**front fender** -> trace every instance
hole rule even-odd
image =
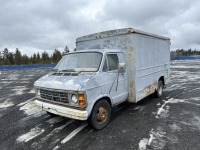
[[[91,100],[88,104],[87,108],[86,109],[88,113],[88,115],[89,117],[91,113],[94,106],[97,101],[101,99],[106,97],[110,99],[111,105],[112,108],[112,100],[110,96],[111,95],[103,94],[102,94],[98,96],[93,100]]]

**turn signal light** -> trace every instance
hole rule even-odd
[[[84,94],[78,94],[79,105],[81,106],[85,106],[86,105],[86,101],[85,96]]]

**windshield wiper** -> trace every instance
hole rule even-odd
[[[58,69],[52,69],[52,71],[58,71]]]
[[[75,69],[65,69],[63,70],[60,71],[67,72],[75,72]]]

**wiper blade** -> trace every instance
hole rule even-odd
[[[60,71],[67,72],[75,72],[75,69],[65,69],[63,70]]]
[[[52,71],[58,71],[58,69],[52,69]]]

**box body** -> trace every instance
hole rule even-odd
[[[164,82],[165,86],[169,81],[170,73],[170,40],[169,38],[148,33],[131,28],[124,28],[126,29],[121,29],[102,32],[89,35],[77,38],[76,43],[76,50],[99,49],[118,49],[122,51],[124,55],[126,60],[126,64],[128,72],[128,91],[129,95],[127,101],[135,103],[147,96],[151,94],[155,91],[157,87],[157,83],[160,78],[164,78]]]

